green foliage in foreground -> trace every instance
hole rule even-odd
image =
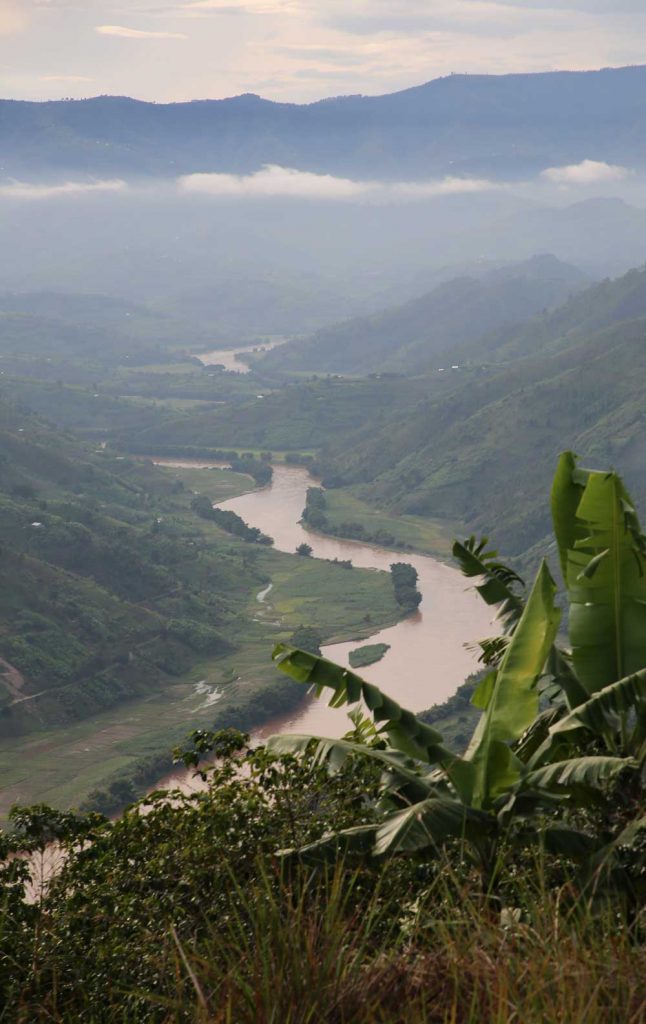
[[[380,821],[334,832],[299,852],[301,857],[317,860],[355,853],[379,858],[397,853],[436,853],[448,843],[460,841],[482,876],[486,891],[496,892],[505,869],[504,848],[526,849],[537,844],[576,861],[588,890],[615,887],[635,910],[646,892],[646,817],[643,812],[643,767],[646,762],[646,543],[630,498],[617,474],[582,471],[568,452],[560,460],[552,491],[553,522],[569,606],[570,652],[555,647],[561,614],[555,603],[556,586],[544,561],[527,598],[520,596],[521,579],[473,539],[454,548],[467,576],[479,578],[477,589],[486,602],[499,608],[504,634],[482,643],[482,659],[491,669],[477,688],[471,702],[483,712],[465,753],[459,757],[444,745],[442,735],[360,677],[321,658],[278,644],[273,657],[294,680],[334,689],[333,707],[362,700],[381,726],[371,745],[304,736],[278,736],[269,741],[272,751],[295,754],[315,744],[317,761],[337,771],[352,754],[363,754],[382,769]],[[591,827],[587,816],[604,803],[609,786],[622,782],[601,826]],[[550,703],[539,713],[539,693],[543,692]]]
[[[248,749],[242,734],[200,732],[182,758],[187,766],[197,768],[195,792],[157,793],[113,823],[96,815],[82,818],[37,807],[14,813],[14,839],[3,846],[33,851],[32,868],[54,838],[60,842],[66,860],[58,876],[42,892],[35,877],[37,900],[27,906],[21,898],[27,868],[21,858],[6,862],[2,877],[4,908],[0,938],[0,986],[5,1020],[18,1023],[182,1024],[326,1021],[348,1024],[539,1020],[550,1024],[619,1024],[637,1020],[643,1003],[646,960],[637,925],[624,925],[613,907],[580,901],[576,868],[566,860],[538,850],[518,857],[509,846],[509,869],[499,889],[504,909],[483,892],[458,840],[433,862],[417,855],[371,864],[315,869],[274,859],[275,846],[312,844],[332,827],[367,825],[378,818],[379,772],[367,758],[348,759],[333,776],[311,751],[299,758]],[[359,742],[364,731],[358,721],[347,742]],[[208,753],[217,760],[214,768],[198,767]]]
[[[372,664],[381,660],[390,648],[390,644],[380,643],[375,644],[368,644],[351,651],[349,655],[349,661],[352,668],[360,667]]]

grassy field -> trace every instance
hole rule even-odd
[[[229,499],[255,489],[255,483],[252,477],[245,474],[233,472],[225,469],[217,469],[179,468],[161,465],[157,468],[173,479],[181,480],[185,488],[193,492],[207,495],[214,503]]]
[[[352,522],[361,524],[371,536],[380,531],[386,531],[394,537],[397,545],[408,546],[412,550],[441,557],[449,556],[455,531],[442,521],[411,515],[402,515],[396,516],[377,509],[364,501],[349,488],[325,490],[326,508],[325,513],[330,525],[329,532],[334,533],[335,527],[342,523]]]
[[[396,603],[389,574],[375,570],[353,569],[349,570],[328,562],[268,550],[263,552],[257,563],[271,578],[273,586],[263,602],[257,605],[256,617],[281,624],[283,632],[290,632],[299,625],[315,625],[323,636],[326,644],[362,638],[375,632],[377,628],[397,622],[401,617],[401,609]]]

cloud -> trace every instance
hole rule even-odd
[[[628,168],[618,165],[614,165],[599,161],[586,159],[577,164],[548,168],[541,172],[541,176],[556,184],[563,185],[594,185],[619,181],[624,179],[632,173]]]
[[[490,190],[501,187],[487,180],[450,177],[422,182],[401,182],[385,183],[374,181],[359,181],[266,164],[260,171],[244,176],[216,173],[198,173],[178,178],[178,187],[182,193],[231,198],[253,198],[284,197],[321,200],[366,200],[376,202],[385,202],[415,200]]]
[[[116,25],[101,25],[95,27],[95,32],[101,35],[112,36],[129,39],[168,39],[183,40],[188,38],[184,33],[180,33],[164,31],[142,30]]]
[[[286,196],[305,198],[354,199],[363,194],[365,187],[363,183],[329,175],[306,172],[274,165],[266,165],[260,171],[244,176],[216,173],[199,173],[180,177],[177,184],[182,192],[229,197],[253,197]]]
[[[643,0],[495,0],[502,5],[511,5],[523,7],[529,9],[542,9],[572,11],[578,11],[591,14],[612,15],[621,13],[640,14],[644,12]]]
[[[442,179],[423,182],[398,182],[384,186],[388,194],[394,197],[417,199],[432,198],[440,196],[474,193],[504,188],[503,184],[484,179],[480,179],[453,177],[446,177]]]
[[[17,4],[10,0],[0,0],[0,36],[11,35],[23,31],[28,25],[28,18],[26,12]]]
[[[61,74],[59,75],[43,75],[39,76],[41,81],[52,82],[64,82],[73,83],[90,82],[94,80],[88,76],[69,74]]]
[[[13,180],[6,184],[0,185],[0,198],[6,198],[26,200],[38,200],[100,192],[118,192],[125,191],[128,187],[125,181],[117,179],[88,182],[79,182],[71,181],[54,184],[40,184]]]
[[[239,2],[222,2],[222,0],[192,0],[178,9],[178,13],[189,13],[200,12],[204,13],[225,14],[239,13],[250,14],[285,14],[298,13],[301,8],[300,0],[239,0]]]

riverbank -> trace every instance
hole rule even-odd
[[[450,697],[476,668],[476,656],[464,645],[492,632],[491,613],[458,571],[435,557],[408,552],[405,559],[417,569],[422,601],[419,611],[386,628],[379,628],[376,622],[366,622],[367,631],[351,640],[323,646],[325,657],[349,667],[349,655],[359,640],[388,644],[389,649],[382,660],[363,669],[362,674],[412,711],[422,711]],[[313,483],[304,467],[274,466],[274,475],[270,486],[222,503],[222,507],[233,510],[250,525],[258,526],[275,538],[275,548],[292,552],[301,543],[310,544],[314,559],[349,561],[356,567],[389,571],[392,562],[401,560],[401,554],[393,550],[355,541],[343,540],[308,530],[301,521],[307,489]],[[276,719],[257,732],[260,737],[279,731],[308,732],[340,736],[347,730],[347,719],[343,712],[328,707],[324,699],[307,698],[296,713]]]
[[[346,540],[357,540],[402,553],[410,552],[429,555],[451,564],[451,550],[454,539],[459,530],[443,521],[410,515],[397,516],[378,509],[361,498],[356,487],[325,489],[325,524],[316,524],[316,532]],[[307,529],[313,529],[310,523]],[[316,486],[314,479],[311,486]]]

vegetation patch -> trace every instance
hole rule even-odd
[[[351,667],[356,668],[373,664],[381,660],[390,648],[390,644],[381,643],[364,645],[350,652],[349,656],[349,660]]]
[[[330,488],[310,487],[307,492],[306,505],[303,515],[303,521],[317,531],[339,537],[404,551],[417,551],[445,559],[449,555],[452,535],[448,530],[446,524],[434,519],[414,515],[396,514],[379,509],[358,496],[356,487],[338,487]]]

